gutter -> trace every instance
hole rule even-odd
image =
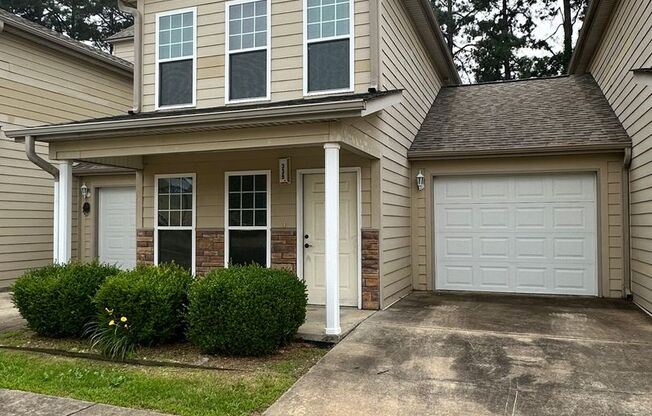
[[[418,0],[421,4],[421,8],[423,9],[425,17],[432,31],[435,35],[435,39],[446,63],[448,71],[452,77],[451,82],[452,84],[457,85],[462,84],[461,79],[454,63],[453,58],[448,49],[447,44],[431,5],[429,0]]]
[[[120,133],[130,129],[142,131],[153,128],[180,128],[187,126],[194,128],[219,125],[226,126],[239,126],[248,124],[263,123],[267,120],[276,123],[295,120],[316,121],[347,117],[362,116],[368,104],[363,98],[332,103],[306,104],[290,106],[280,106],[272,108],[231,110],[197,114],[167,115],[163,113],[154,117],[103,121],[36,127],[5,131],[6,136],[20,142],[22,137],[31,136],[42,136],[41,141],[53,141],[73,138],[81,140],[84,136],[107,137],[114,133]]]
[[[25,135],[25,150],[27,158],[33,163],[39,167],[44,171],[52,175],[56,182],[59,180],[59,169],[44,159],[39,156],[36,152],[35,147],[35,141],[32,135]]]
[[[585,146],[561,146],[552,148],[548,147],[540,147],[527,149],[521,148],[501,150],[465,151],[452,151],[448,152],[434,151],[418,151],[408,152],[408,159],[416,161],[423,160],[455,159],[478,158],[509,156],[526,156],[547,155],[560,154],[594,152],[623,151],[629,148],[628,144],[616,144],[589,145]]]
[[[118,7],[120,11],[131,14],[134,19],[134,52],[133,75],[133,107],[130,113],[135,114],[140,113],[142,105],[141,106],[142,92],[142,15],[138,9],[127,5],[124,0],[118,0]]]

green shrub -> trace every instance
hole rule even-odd
[[[292,340],[298,329],[305,320],[307,297],[305,284],[290,272],[284,270],[268,269],[254,265],[249,266],[235,266],[210,272],[191,286],[189,297],[188,323],[189,327],[188,336],[191,342],[206,353],[222,353],[234,355],[261,355],[273,352],[280,346]]]
[[[132,345],[151,346],[172,340],[182,335],[185,328],[185,311],[187,304],[188,289],[192,280],[190,273],[184,269],[174,264],[166,264],[157,266],[140,266],[133,270],[121,273],[106,280],[95,295],[97,318],[94,339],[94,344],[102,349],[105,342],[111,345],[116,342]],[[105,333],[103,340],[99,333]]]
[[[40,335],[55,337],[81,336],[84,331],[85,325],[95,317],[95,307],[92,302],[93,297],[100,286],[107,277],[118,273],[119,269],[113,266],[93,262],[88,264],[74,263],[63,265],[51,265],[29,271],[20,277],[13,286],[13,301],[30,328]]]

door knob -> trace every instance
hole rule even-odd
[[[312,245],[308,243],[305,243],[304,246],[305,248],[309,248],[313,246]]]
[[[309,235],[307,234],[305,234],[304,239],[308,239],[309,237]]]

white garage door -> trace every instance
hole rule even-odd
[[[562,174],[497,176],[491,175],[435,178],[435,236],[436,268],[435,287],[439,290],[458,290],[585,295],[597,295],[597,231],[595,174]]]
[[[133,268],[136,264],[136,232],[135,221],[136,199],[134,188],[103,188],[99,190],[98,255],[101,262],[117,265],[122,268]]]

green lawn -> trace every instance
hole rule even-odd
[[[84,359],[77,359],[23,352],[0,350],[0,388],[22,390],[58,396],[63,396],[121,406],[154,410],[181,415],[245,415],[258,414],[268,407],[322,356],[327,350],[304,345],[291,348],[281,356],[246,371],[232,372],[213,370],[193,370],[163,367],[150,367],[108,363]]]

